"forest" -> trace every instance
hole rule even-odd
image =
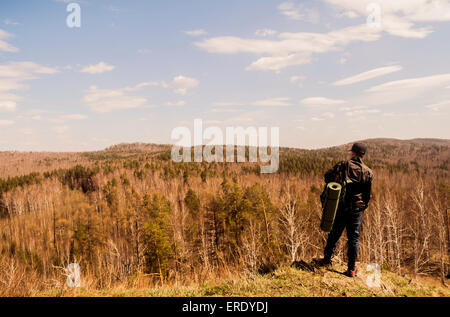
[[[48,289],[66,288],[65,269],[72,262],[81,266],[84,286],[95,289],[105,289],[113,287],[149,287],[174,283],[183,285],[232,275],[267,274],[279,267],[300,260],[308,261],[321,256],[327,235],[319,227],[322,212],[319,197],[324,185],[323,174],[336,163],[347,158],[349,145],[313,150],[280,148],[280,169],[275,174],[261,174],[258,163],[173,163],[170,157],[170,146],[149,144],[121,144],[97,152],[75,153],[40,153],[0,152],[0,296],[29,296]],[[415,277],[424,275],[439,278],[443,284],[448,279],[450,246],[449,211],[450,184],[449,175],[450,141],[426,139],[403,141],[391,139],[365,140],[369,148],[365,163],[374,170],[373,199],[365,212],[361,236],[359,262],[376,263],[386,270]],[[346,242],[341,240],[335,257],[345,260]]]

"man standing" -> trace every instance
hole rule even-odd
[[[340,162],[325,174],[325,183],[338,182],[343,186],[337,212],[332,229],[328,236],[327,243],[324,252],[324,257],[319,264],[326,267],[331,266],[331,259],[337,244],[345,228],[347,233],[348,241],[348,269],[344,274],[350,277],[354,277],[356,273],[356,269],[355,264],[358,252],[359,244],[359,239],[362,221],[363,211],[367,209],[371,194],[371,188],[373,176],[371,169],[364,164],[362,159],[366,153],[366,146],[361,143],[355,143],[351,149],[351,158],[347,161]]]

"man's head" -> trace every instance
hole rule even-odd
[[[358,157],[363,158],[367,151],[367,147],[364,144],[360,143],[354,143],[350,151],[352,152],[352,157]]]

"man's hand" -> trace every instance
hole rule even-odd
[[[354,208],[360,210],[365,210],[367,207],[366,203],[363,201],[358,201],[354,203]]]

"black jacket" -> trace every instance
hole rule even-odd
[[[360,158],[353,158],[347,161],[343,161],[337,164],[325,174],[325,183],[334,182],[340,183],[344,187],[343,192],[341,195],[342,200],[339,207],[349,208],[353,210],[358,210],[362,211],[367,208],[371,197],[371,191],[373,176],[372,170],[367,166],[366,166]]]

